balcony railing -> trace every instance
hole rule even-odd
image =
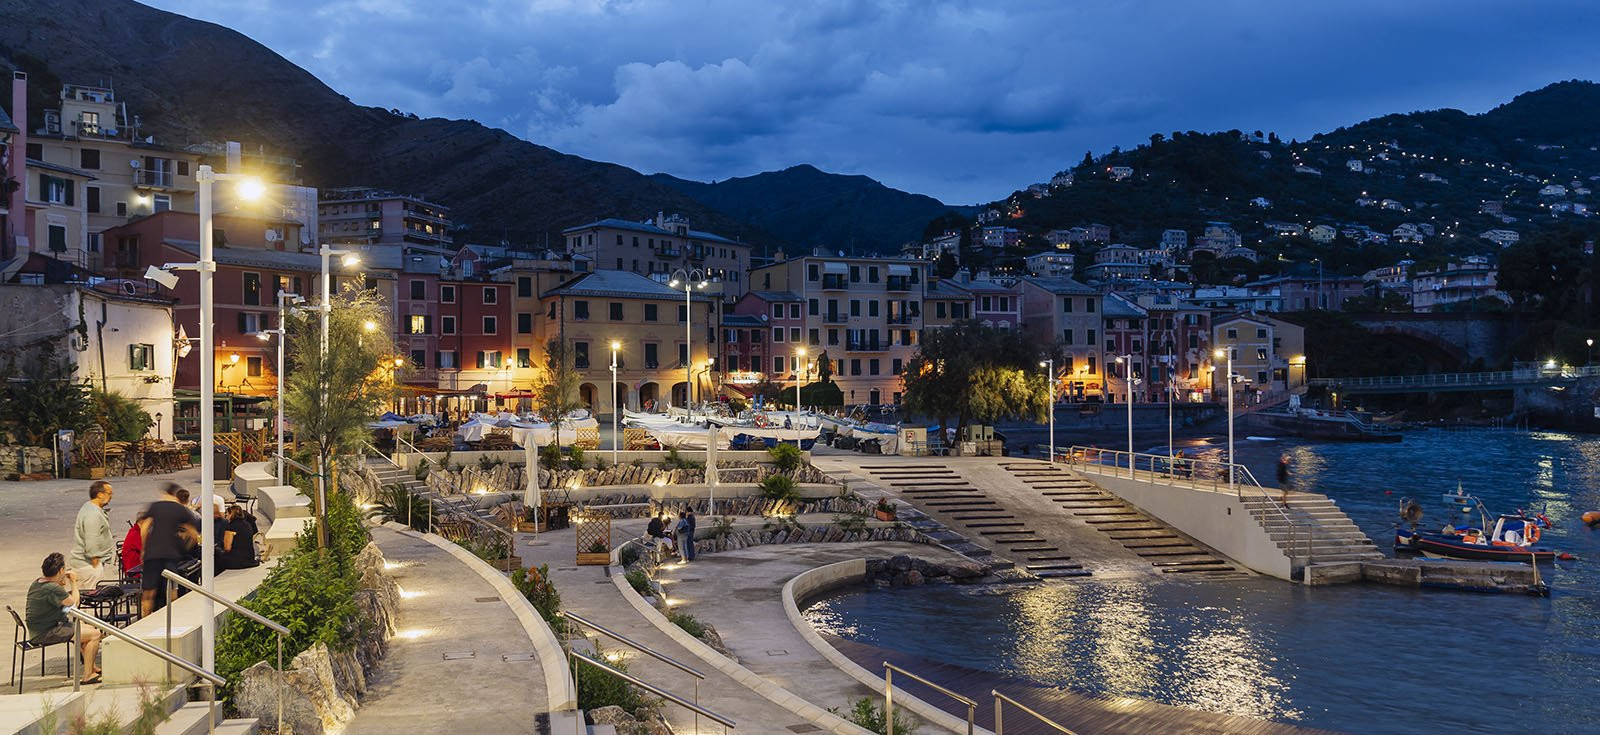
[[[892,291],[908,291],[912,289],[909,277],[899,276],[891,276],[886,279],[886,289]]]
[[[859,351],[876,352],[885,351],[888,347],[888,343],[870,340],[852,340],[847,342],[847,349],[850,351]]]
[[[824,315],[824,322],[828,324],[842,324],[846,322],[848,318],[846,314],[838,312],[831,312]]]
[[[898,314],[894,315],[890,315],[887,319],[888,324],[908,325],[914,323],[916,316],[909,314]]]
[[[848,288],[846,279],[843,275],[833,274],[824,274],[822,281],[822,290],[844,290]]]
[[[177,188],[177,175],[175,171],[168,169],[139,169],[134,172],[134,180],[136,186],[155,188]]]

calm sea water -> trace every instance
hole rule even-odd
[[[1130,696],[1201,709],[1362,733],[1600,733],[1600,530],[1588,530],[1578,518],[1584,510],[1600,510],[1600,438],[1550,433],[1463,433],[1421,432],[1396,445],[1240,443],[1240,458],[1268,478],[1280,453],[1288,453],[1297,485],[1330,495],[1385,550],[1390,549],[1396,508],[1403,495],[1421,500],[1429,527],[1456,518],[1437,497],[1460,484],[1498,513],[1520,507],[1545,508],[1557,527],[1544,533],[1547,543],[1580,556],[1553,569],[1551,598],[1407,589],[1372,585],[1309,588],[1273,580],[1120,582],[1078,581],[985,592],[952,587],[850,591],[817,604],[807,613],[818,627],[846,638],[1083,692]]]

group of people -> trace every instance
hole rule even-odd
[[[668,512],[652,517],[647,525],[646,534],[661,556],[666,557],[677,555],[685,562],[694,560],[696,553],[694,542],[697,519],[692,509],[686,509],[678,514],[676,524],[672,513]]]
[[[74,524],[74,541],[69,555],[53,552],[41,562],[41,576],[30,585],[26,601],[26,624],[32,644],[43,646],[72,640],[72,627],[64,609],[78,606],[85,595],[122,594],[120,585],[100,586],[101,581],[120,582],[120,577],[139,578],[141,618],[154,612],[166,603],[164,571],[170,569],[189,578],[197,573],[203,553],[200,518],[196,508],[189,506],[190,492],[172,481],[164,484],[159,498],[140,514],[126,533],[119,554],[107,512],[115,492],[111,482],[99,479],[90,485],[88,501],[79,509]],[[216,571],[249,568],[258,564],[255,542],[257,528],[253,516],[234,504],[217,504],[213,521],[215,544],[212,550]],[[82,683],[91,684],[100,681],[100,670],[94,660],[100,644],[100,632],[88,626],[80,632],[80,652],[84,661]],[[120,561],[121,573],[112,566]]]

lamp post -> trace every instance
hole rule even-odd
[[[795,349],[796,364],[795,368],[796,378],[795,393],[796,397],[794,426],[795,432],[796,448],[800,447],[801,388],[803,380],[800,367],[804,364],[809,374],[809,363],[806,359],[807,349],[802,346]]]
[[[1168,471],[1171,475],[1175,459],[1174,436],[1174,409],[1175,375],[1176,361],[1171,342],[1168,341],[1169,351],[1166,362],[1166,383],[1168,402],[1168,440],[1169,460]]]
[[[684,319],[686,340],[684,366],[686,375],[685,396],[686,421],[692,424],[692,396],[693,392],[692,359],[692,305],[691,296],[694,289],[703,289],[707,285],[706,274],[699,268],[677,268],[672,273],[668,286],[676,289],[681,282],[685,295],[685,306]]]
[[[1130,471],[1132,470],[1134,449],[1133,434],[1133,390],[1132,353],[1114,358],[1116,363],[1124,366],[1124,375],[1126,391],[1128,426],[1127,430],[1128,450],[1130,461]]]
[[[618,373],[618,355],[621,345],[619,341],[614,340],[610,342],[611,356],[610,366],[612,403],[611,419],[613,454],[612,466],[619,465],[619,438],[617,434],[617,414],[619,409],[617,389]]]
[[[278,297],[278,328],[256,332],[259,339],[265,341],[277,335],[276,376],[276,436],[278,449],[276,467],[276,477],[281,485],[285,483],[285,452],[283,398],[283,385],[285,366],[286,318],[290,303],[303,303],[304,299],[300,295],[280,290]]]
[[[1055,458],[1054,425],[1055,383],[1054,361],[1052,357],[1040,362],[1040,367],[1046,368],[1048,402],[1047,406],[1048,422],[1048,443],[1049,449],[1048,462],[1053,465]]]
[[[1593,364],[1593,351],[1594,339],[1592,338],[1585,339],[1588,350],[1588,363]]]
[[[1235,460],[1234,409],[1234,384],[1232,363],[1231,348],[1215,350],[1214,358],[1221,359],[1226,358],[1226,378],[1228,383],[1227,402],[1228,452],[1227,456],[1229,485],[1231,491],[1234,487],[1235,477],[1234,464]]]

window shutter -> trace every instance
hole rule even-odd
[[[237,320],[237,330],[241,335],[247,332],[246,315],[243,311],[236,314]]]
[[[63,180],[65,187],[65,204],[68,206],[74,206],[76,182],[69,180]]]

